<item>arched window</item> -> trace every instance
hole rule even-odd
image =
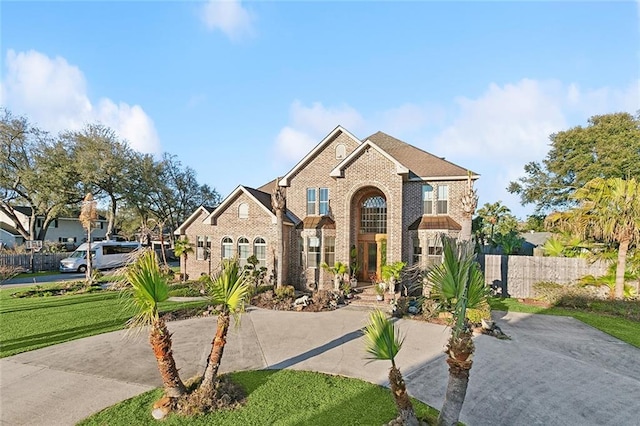
[[[335,153],[336,159],[341,160],[345,158],[346,156],[346,148],[344,144],[338,144],[335,149]]]
[[[385,199],[379,195],[378,195],[367,198],[361,205],[361,214],[360,233],[378,233],[382,234],[386,233],[387,226],[386,225],[386,218],[387,208]]]
[[[233,256],[233,240],[229,237],[225,237],[222,241],[222,247],[221,251],[223,260],[224,259],[231,259]]]
[[[249,216],[249,205],[246,203],[241,203],[238,208],[238,217],[241,219],[247,219]]]
[[[266,266],[266,241],[262,238],[259,237],[254,240],[254,254],[259,262],[258,266],[262,267]]]
[[[249,256],[249,247],[250,249],[249,241],[248,239],[244,237],[240,237],[238,240],[238,254],[239,266],[243,266],[247,264],[247,259]]]

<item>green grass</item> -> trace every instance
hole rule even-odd
[[[380,425],[388,422],[397,416],[395,404],[391,393],[388,389],[360,380],[311,372],[287,370],[262,370],[231,373],[231,379],[243,387],[247,395],[247,404],[240,409],[218,411],[205,415],[186,417],[173,414],[162,421],[162,425],[215,425],[219,426],[258,425]],[[77,424],[85,426],[94,425],[156,425],[159,423],[151,417],[151,408],[154,402],[162,396],[162,389],[156,389],[110,407]],[[420,401],[412,400],[417,416],[428,420],[430,424],[435,424],[438,412]]]
[[[12,293],[24,290],[24,288],[0,290],[0,358],[72,340],[117,330],[124,328],[129,318],[133,315],[134,311],[117,292],[109,291],[75,295],[21,298],[11,298]],[[179,303],[173,302],[165,302],[160,305],[161,311],[165,312],[183,308],[203,305],[205,301]]]
[[[595,328],[632,345],[640,348],[640,321],[634,320],[637,315],[636,309],[640,309],[640,302],[626,302],[627,309],[620,309],[621,303],[614,301],[595,301],[589,304],[588,308],[547,307],[535,306],[522,303],[512,298],[493,298],[489,300],[492,310],[552,315],[573,317]]]

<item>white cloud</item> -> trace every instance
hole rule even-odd
[[[1,103],[18,115],[25,115],[37,126],[54,133],[65,130],[78,130],[88,123],[101,123],[112,128],[120,137],[127,140],[132,148],[145,153],[157,153],[161,151],[157,133],[152,120],[139,105],[132,105],[122,102],[117,103],[107,98],[101,98],[95,105],[88,97],[86,80],[81,70],[76,66],[70,64],[62,57],[51,58],[37,51],[19,52],[8,50],[5,63],[6,71],[0,89]]]
[[[250,36],[254,34],[254,29],[253,24],[256,19],[255,14],[242,6],[239,0],[210,0],[203,6],[201,18],[209,30],[219,30],[232,40],[238,40],[246,36]]]
[[[294,162],[301,159],[325,136],[337,126],[341,125],[350,131],[355,132],[363,127],[364,121],[359,112],[347,105],[331,108],[326,108],[320,103],[314,103],[309,107],[304,106],[298,101],[294,101],[290,110],[290,124],[282,129],[276,138],[276,154],[288,162]]]
[[[578,125],[586,125],[589,116],[621,111],[634,113],[640,106],[639,82],[635,81],[625,89],[614,89],[606,87],[585,90],[574,84],[564,84],[558,81],[540,81],[524,79],[514,84],[499,85],[491,84],[484,94],[475,99],[461,97],[457,99],[453,119],[429,145],[432,152],[445,156],[449,160],[478,172],[483,176],[478,183],[481,203],[501,200],[520,215],[524,217],[524,209],[518,205],[519,200],[505,190],[508,183],[523,175],[526,162],[543,160],[549,149],[549,136],[553,133]]]

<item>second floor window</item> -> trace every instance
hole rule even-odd
[[[423,201],[423,214],[428,215],[433,214],[433,187],[429,185],[422,185]]]
[[[319,191],[319,214],[322,215],[327,215],[329,212],[329,189],[327,188],[320,188]]]
[[[307,215],[312,215],[316,214],[316,189],[314,188],[308,188],[307,191]]]
[[[438,185],[438,190],[437,213],[439,214],[448,214],[448,185]]]

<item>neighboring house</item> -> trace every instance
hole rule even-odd
[[[46,233],[46,241],[63,244],[69,249],[73,249],[87,240],[87,233],[80,222],[78,217],[59,217],[51,222]],[[24,243],[24,238],[20,235],[16,229],[16,223],[0,210],[0,235],[2,239],[2,246],[10,248]],[[99,215],[96,229],[93,230],[91,234],[92,241],[97,241],[105,239],[107,227],[107,219]],[[16,206],[14,209],[23,227],[28,230],[30,225],[31,215],[31,207]],[[41,228],[44,218],[36,216],[36,234]]]
[[[548,239],[549,240],[552,236],[552,232],[539,232],[531,231],[529,232],[522,232],[519,236],[525,240],[520,250],[520,253],[526,255],[533,255],[535,254],[539,256],[543,255],[542,248]]]
[[[441,256],[440,233],[469,240],[471,233],[471,217],[462,212],[461,197],[479,176],[465,169],[383,133],[379,132],[361,141],[339,125],[282,178],[268,183],[257,189],[239,185],[215,210],[200,207],[175,231],[195,244],[195,253],[187,258],[186,272],[193,277],[215,271],[222,259],[237,257],[243,266],[252,254],[272,273],[274,269],[277,241],[277,220],[271,205],[271,196],[276,184],[286,189],[286,212],[283,226],[285,283],[301,288],[333,288],[332,276],[320,267],[322,262],[332,265],[337,261],[358,266],[357,277],[359,281],[369,282],[373,274],[379,277],[382,264],[400,261],[425,266]]]

